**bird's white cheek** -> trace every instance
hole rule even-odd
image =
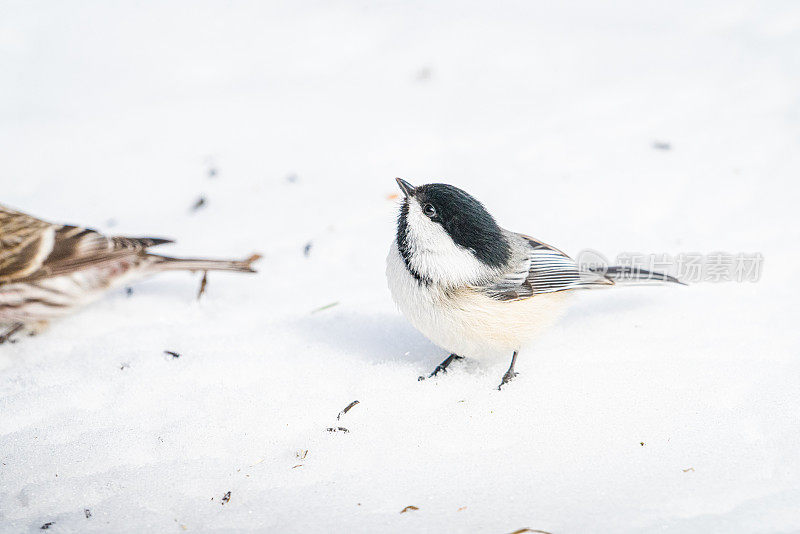
[[[490,276],[493,270],[479,261],[472,252],[456,244],[440,224],[434,222],[424,215],[418,203],[410,202],[408,217],[407,243],[411,253],[409,263],[421,275],[436,284],[451,287],[473,284]]]

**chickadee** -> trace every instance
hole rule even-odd
[[[11,335],[25,328],[34,331],[41,329],[51,319],[64,315],[78,307],[97,299],[108,289],[163,271],[174,270],[206,271],[213,270],[255,272],[250,265],[260,257],[256,255],[241,261],[173,258],[149,253],[147,248],[172,241],[158,238],[107,237],[93,230],[76,226],[53,224],[0,205],[0,324],[9,325],[9,330],[0,337],[0,344],[8,340]]]
[[[396,238],[392,243],[387,260],[387,279],[394,301],[414,326],[433,342],[451,353],[429,376],[445,371],[452,362],[464,357],[483,358],[492,355],[513,353],[510,366],[504,375],[498,389],[516,376],[514,368],[518,352],[539,333],[555,322],[564,311],[571,290],[614,286],[616,282],[636,282],[681,283],[669,275],[623,266],[608,267],[601,270],[583,269],[564,253],[536,239],[501,228],[480,202],[461,189],[447,184],[429,184],[416,187],[397,177],[397,182],[404,195],[398,218]]]

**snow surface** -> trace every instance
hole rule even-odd
[[[798,174],[800,170],[800,6],[795,2],[566,2],[474,3],[188,2],[4,2],[0,3],[0,201],[52,220],[90,225],[108,232],[176,238],[163,253],[240,257],[262,252],[259,275],[212,274],[204,299],[195,301],[198,278],[179,272],[141,282],[61,321],[40,336],[0,347],[0,531],[96,532],[509,532],[525,527],[553,532],[800,532],[800,346],[798,332]],[[566,317],[518,360],[519,378],[500,393],[494,389],[507,364],[458,363],[440,380],[416,381],[447,355],[415,331],[396,310],[386,287],[383,270],[395,219],[395,178],[456,183],[482,200],[504,226],[536,236],[573,254],[590,247],[612,257],[621,252],[761,252],[765,258],[762,281],[663,288],[624,288],[580,294]],[[337,422],[337,413],[355,399],[361,402]],[[189,211],[201,194],[207,206]]]

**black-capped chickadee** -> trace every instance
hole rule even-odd
[[[681,283],[676,279],[667,275],[626,266],[584,269],[564,253],[536,239],[501,228],[480,202],[464,191],[451,185],[434,183],[416,187],[397,177],[397,182],[405,195],[399,213],[396,238],[392,243],[387,262],[388,286],[397,305],[414,326],[433,342],[451,353],[429,376],[445,371],[451,362],[464,357],[485,358],[493,355],[513,353],[509,369],[504,375],[498,389],[517,375],[514,368],[518,352],[538,334],[557,320],[564,310],[571,290],[613,286],[617,282],[634,282]]]

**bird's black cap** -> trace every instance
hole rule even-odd
[[[492,216],[479,201],[463,190],[448,184],[435,183],[414,187],[409,183],[398,178],[398,184],[408,199],[417,201],[423,207],[427,204],[432,205],[436,214],[430,217],[432,221],[441,225],[456,244],[469,250],[483,263],[492,267],[501,267],[507,263],[511,254],[510,247],[502,230],[497,224]],[[398,238],[406,237],[408,208],[406,204],[401,211],[398,223]],[[403,243],[398,239],[402,251]]]

